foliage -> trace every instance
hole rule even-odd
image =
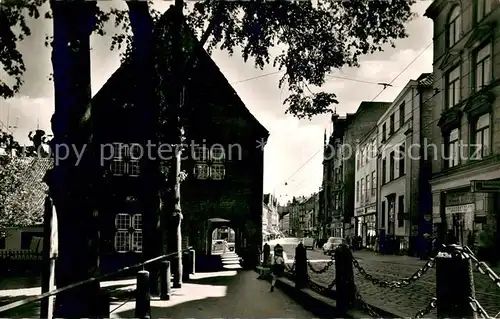
[[[33,208],[33,200],[37,197],[34,192],[39,192],[39,188],[31,187],[25,182],[33,172],[35,158],[31,158],[10,156],[0,156],[0,228],[8,227],[32,225],[43,218],[43,209],[38,210]]]
[[[311,93],[307,85],[319,87],[325,83],[325,75],[333,70],[348,67],[358,66],[360,56],[383,50],[383,45],[388,44],[394,45],[394,40],[406,37],[405,24],[412,18],[411,7],[415,0],[355,0],[351,1],[323,0],[314,5],[306,1],[224,1],[211,0],[197,3],[188,11],[187,18],[189,24],[199,37],[209,20],[215,18],[217,22],[208,45],[209,52],[217,46],[233,55],[235,48],[240,48],[244,62],[252,58],[256,67],[262,68],[269,63],[286,72],[279,83],[279,87],[286,86],[291,94],[284,102],[288,107],[286,111],[300,118],[309,118],[314,115],[331,111],[332,104],[338,104],[335,94],[330,92]],[[9,0],[1,5],[0,20],[0,61],[8,75],[15,79],[15,84],[10,86],[0,81],[0,97],[10,97],[18,91],[22,83],[22,75],[25,70],[22,55],[17,51],[16,43],[30,34],[25,15],[36,18],[41,16],[37,9],[47,0]],[[131,39],[129,21],[125,10],[112,9],[107,13],[96,7],[97,22],[95,28],[97,34],[104,34],[103,25],[114,17],[114,24],[124,31],[112,36],[112,48],[130,47]],[[271,50],[282,51],[274,57]],[[51,14],[47,12],[43,17],[50,18]],[[152,12],[155,18],[159,16],[158,12]],[[16,35],[15,28],[20,30]]]

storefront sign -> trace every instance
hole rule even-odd
[[[482,180],[480,181],[471,181],[471,192],[496,193],[500,192],[500,181],[498,180]]]
[[[449,206],[445,208],[445,212],[446,214],[463,213],[467,213],[474,212],[475,208],[475,204],[467,204],[463,205]]]
[[[468,192],[449,192],[451,193],[446,193],[446,206],[456,206],[474,203],[474,196],[472,193]]]

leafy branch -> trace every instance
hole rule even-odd
[[[325,76],[332,71],[346,67],[357,67],[361,56],[383,50],[386,45],[395,46],[395,40],[408,36],[404,25],[414,17],[411,7],[415,0],[364,0],[350,1],[322,0],[314,7],[311,2],[274,1],[270,2],[256,1],[224,2],[222,11],[218,12],[218,22],[208,42],[207,51],[211,52],[215,47],[225,50],[232,56],[235,52],[235,48],[240,48],[242,57],[245,62],[251,59],[257,68],[263,69],[265,65],[272,65],[285,73],[277,85],[281,88],[286,84],[291,94],[284,101],[286,112],[300,118],[310,118],[315,115],[332,111],[332,105],[339,104],[335,94],[327,92],[308,94],[304,91],[304,86],[310,85],[321,87],[325,82]],[[47,0],[11,0],[1,4],[0,20],[0,60],[6,73],[15,79],[12,86],[0,81],[0,96],[7,98],[12,97],[22,85],[22,75],[26,69],[22,57],[15,44],[31,34],[26,24],[26,17],[39,18],[38,8]],[[97,7],[95,33],[104,36],[104,26],[112,20],[119,31],[112,35],[111,49],[126,49],[121,58],[126,60],[131,50],[132,36],[126,10],[113,8],[106,13]],[[187,22],[198,37],[219,6],[220,1],[209,0],[202,2],[197,2],[191,7],[187,7]],[[151,10],[154,21],[158,21],[160,12]],[[43,17],[51,19],[51,13],[47,12]],[[275,57],[270,52],[280,51]],[[45,43],[50,44],[50,36]],[[14,30],[20,30],[17,34]]]

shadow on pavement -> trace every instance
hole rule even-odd
[[[313,314],[305,310],[288,296],[278,289],[271,293],[269,283],[256,279],[257,275],[254,270],[223,271],[206,274],[196,274],[190,282],[183,285],[182,289],[173,292],[171,300],[167,301],[152,300],[151,305],[151,318],[263,318],[313,318]],[[114,317],[130,318],[135,317],[134,309],[135,303],[131,302],[123,310],[116,313]]]

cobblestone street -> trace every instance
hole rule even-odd
[[[363,277],[358,271],[354,270],[356,284],[363,299],[372,305],[400,316],[409,317],[414,317],[417,312],[425,308],[435,295],[436,285],[435,281],[436,271],[432,268],[418,280],[406,287],[398,288],[385,288],[374,285]],[[414,257],[400,256],[377,256],[368,251],[354,252],[355,257],[367,273],[378,279],[392,281],[399,281],[404,278],[408,278],[426,263]],[[500,312],[500,289],[491,281],[489,277],[478,272],[474,272],[474,278],[476,293],[476,298],[492,318]],[[335,267],[333,266],[323,274],[317,274],[309,270],[309,275],[313,281],[324,286],[329,285],[335,277]],[[331,258],[318,250],[307,250],[309,260],[323,260]],[[289,259],[293,259],[294,251],[292,245],[284,245]],[[316,270],[322,269],[327,262],[318,262],[313,265]],[[436,317],[436,310],[430,312],[430,316]]]

